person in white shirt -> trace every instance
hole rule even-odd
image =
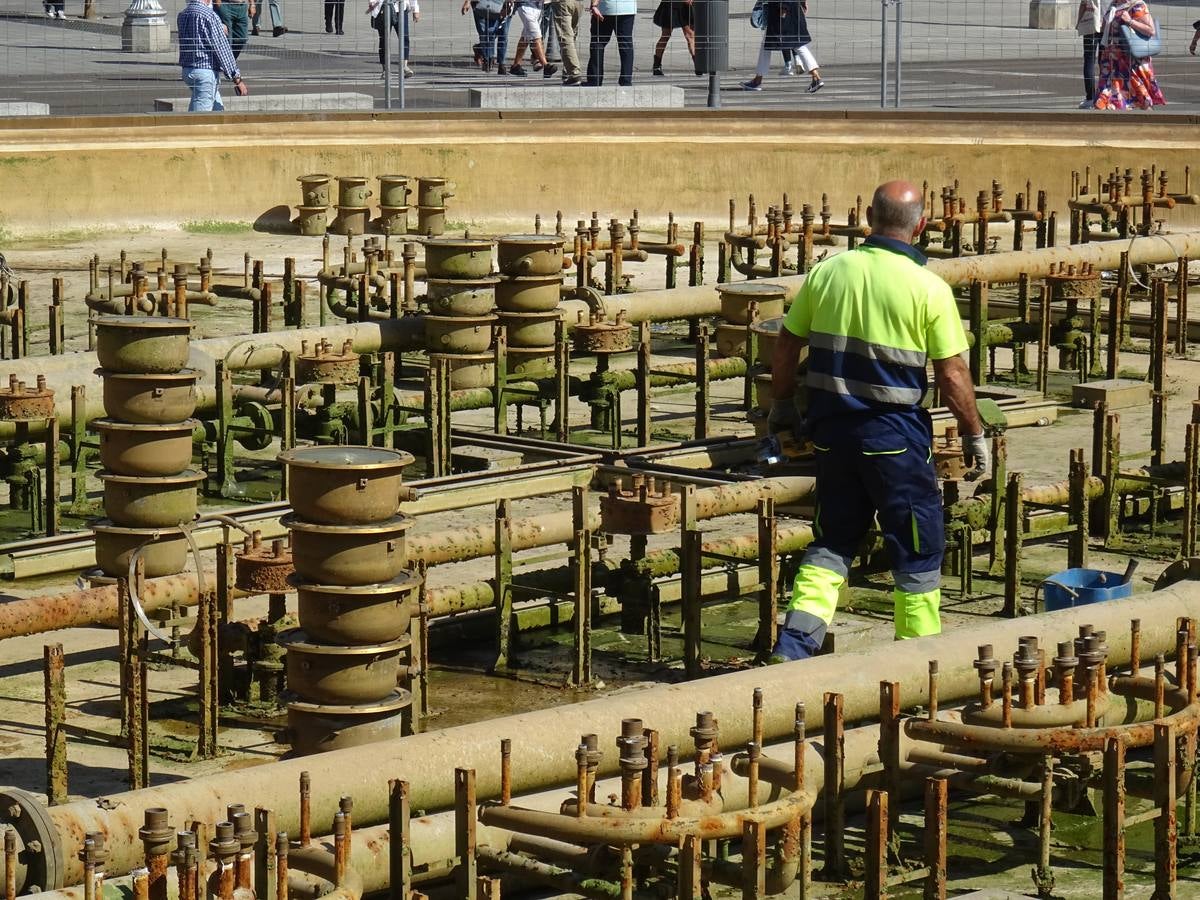
[[[1076,31],[1081,35],[1083,43],[1083,72],[1085,92],[1084,98],[1079,104],[1079,108],[1084,109],[1092,108],[1096,99],[1097,69],[1097,60],[1102,28],[1102,18],[1099,0],[1080,0],[1077,18]]]
[[[376,29],[379,35],[379,44],[378,57],[381,68],[384,64],[387,36],[385,28],[383,3],[388,1],[391,27],[399,36],[401,15],[407,16],[411,11],[412,23],[420,22],[419,0],[368,0],[367,11],[372,27]],[[406,27],[403,34],[403,64],[405,77],[414,74],[409,62],[410,54],[410,28]]]
[[[521,65],[526,47],[529,48],[536,65],[541,67],[543,78],[551,78],[558,70],[557,66],[548,64],[543,44],[541,25],[543,6],[543,0],[516,0],[516,14],[523,27],[522,34],[518,42],[512,63],[508,71],[511,76],[524,77],[529,73]]]

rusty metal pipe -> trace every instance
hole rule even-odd
[[[249,805],[277,806],[275,798],[292,789],[301,770],[313,770],[313,813],[319,821],[330,821],[341,795],[354,791],[357,821],[366,826],[388,821],[387,773],[404,771],[413,786],[413,806],[433,810],[451,807],[454,796],[453,774],[445,759],[446,748],[452,747],[455,760],[472,762],[478,771],[477,791],[483,798],[499,796],[499,768],[495,747],[496,736],[512,736],[514,757],[523,763],[513,774],[513,793],[523,793],[545,785],[573,783],[577,772],[572,753],[546,754],[545,734],[598,732],[616,734],[623,718],[636,711],[655,725],[665,745],[689,743],[695,708],[709,708],[721,723],[724,743],[742,745],[752,737],[747,700],[758,686],[769,696],[793,696],[820,712],[824,690],[836,689],[843,694],[847,721],[874,716],[878,708],[878,673],[873,651],[839,654],[688,683],[652,687],[634,695],[599,699],[338,751],[113,795],[111,810],[88,800],[48,808],[45,814],[61,836],[104,830],[111,837],[109,871],[120,875],[139,863],[140,848],[132,837],[146,808],[164,807],[176,815],[211,821],[223,816],[226,800],[235,798]],[[1130,617],[1142,619],[1141,648],[1144,654],[1173,649],[1176,617],[1200,615],[1200,585],[1188,582],[1117,604],[1105,604],[990,624],[989,637],[999,645],[1014,645],[1022,635],[1034,635],[1047,647],[1086,622],[1109,633],[1109,661],[1116,666],[1128,659]],[[976,634],[952,632],[903,642],[889,649],[887,669],[909,704],[926,702],[928,659],[971,659]],[[938,690],[943,703],[964,699],[979,690],[974,667],[941,665]],[[796,720],[790,704],[768,704],[764,712],[764,730],[768,740],[792,736]],[[64,883],[78,884],[82,878],[82,862],[66,858],[60,862]],[[297,828],[295,809],[277,812],[277,828],[291,832]],[[616,759],[607,757],[599,763],[605,775],[616,770]]]

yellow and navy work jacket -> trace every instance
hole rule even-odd
[[[833,417],[872,418],[871,414],[917,413],[928,387],[926,362],[963,354],[968,344],[951,289],[941,278],[924,268],[925,255],[905,242],[873,235],[856,249],[833,256],[814,267],[792,302],[784,323],[790,332],[809,341],[807,420],[810,429]]]

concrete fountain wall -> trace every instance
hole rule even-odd
[[[788,191],[794,204],[818,202],[828,192],[835,219],[841,220],[857,194],[884,179],[901,176],[939,186],[960,178],[969,206],[974,192],[1000,179],[1009,206],[1028,180],[1050,192],[1051,206],[1064,216],[1071,171],[1091,164],[1094,172],[1154,163],[1169,170],[1172,191],[1182,191],[1184,166],[1194,164],[1192,191],[1200,193],[1200,117],[1132,114],[1102,117],[1092,114],[786,112],[690,110],[666,113],[345,113],[297,117],[192,115],[0,120],[0,233],[35,234],[106,225],[155,226],[201,219],[251,221],[280,220],[301,197],[296,177],[311,172],[370,175],[396,172],[443,175],[459,185],[450,216],[453,221],[520,220],[562,209],[570,224],[595,208],[604,216],[637,208],[651,221],[672,210],[682,224],[701,217],[713,225],[727,216],[729,196],[736,196],[742,221],[749,191],[762,199],[761,211]],[[1200,221],[1197,207],[1182,207],[1170,216],[1176,228]]]

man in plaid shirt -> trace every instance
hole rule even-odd
[[[176,19],[179,44],[179,63],[182,69],[182,78],[192,91],[189,111],[220,111],[224,110],[219,91],[219,81],[221,72],[233,81],[236,95],[245,96],[250,92],[242,79],[221,19],[211,7],[212,0],[189,0]]]

